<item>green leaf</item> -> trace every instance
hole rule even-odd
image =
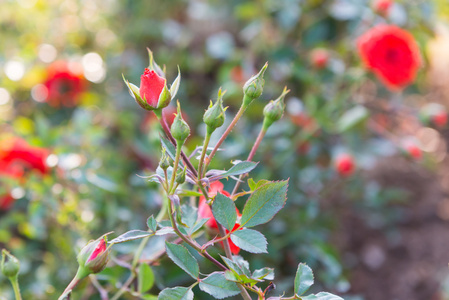
[[[321,292],[315,295],[313,294],[306,296],[300,298],[303,300],[344,300],[344,299],[338,296],[334,295],[330,293],[325,292]]]
[[[288,180],[286,181],[270,182],[261,186],[255,190],[246,203],[242,214],[241,227],[251,227],[265,223],[271,220],[278,211],[285,205],[286,199],[286,195],[288,184]]]
[[[148,295],[144,295],[140,296],[143,298],[141,299],[148,300],[157,300],[158,298],[158,297],[154,295],[150,295],[146,294]]]
[[[340,118],[337,122],[337,131],[341,133],[342,133],[350,129],[351,129],[362,122],[368,118],[369,114],[368,110],[363,106],[359,105],[356,106],[346,111]]]
[[[180,70],[178,65],[178,75],[172,84],[170,88],[171,101],[172,100],[175,98],[175,97],[178,91],[181,79],[181,75]]]
[[[260,187],[261,186],[267,183],[269,183],[269,181],[267,180],[260,180],[256,183],[251,177],[249,180],[248,178],[248,184],[250,188],[251,191],[253,191]]]
[[[238,230],[232,233],[230,237],[233,243],[240,248],[246,251],[253,253],[267,253],[267,241],[263,234],[255,230],[249,229],[241,229],[243,230]]]
[[[215,218],[220,224],[230,231],[232,230],[236,222],[237,218],[236,208],[233,200],[226,196],[218,192],[212,205],[212,211]]]
[[[189,205],[184,204],[181,206],[182,216],[182,222],[189,228],[193,227],[195,224],[197,220],[198,216],[197,212],[197,208],[194,207]]]
[[[192,300],[194,299],[194,295],[191,289],[190,288],[182,287],[176,287],[174,288],[167,288],[161,291],[158,297],[158,300]]]
[[[294,289],[295,295],[301,295],[305,292],[312,286],[314,282],[314,278],[313,273],[310,267],[303,263],[299,263],[294,282]]]
[[[166,251],[171,260],[192,277],[195,279],[198,279],[199,273],[199,268],[198,263],[196,260],[184,246],[170,243],[166,242]]]
[[[157,229],[157,222],[154,218],[153,215],[151,216],[147,219],[147,225],[149,229],[153,232],[155,232]]]
[[[110,244],[116,244],[125,242],[133,240],[139,239],[153,235],[154,234],[146,231],[138,230],[132,230],[130,231],[129,231],[108,242]]]
[[[257,163],[248,161],[242,161],[232,167],[227,171],[217,176],[220,178],[224,178],[226,177],[239,175],[243,174],[248,173],[252,170],[257,166]]]
[[[236,284],[236,283],[226,280],[223,272],[214,272],[205,278],[201,280],[199,284],[199,288],[203,291],[218,299],[222,299],[236,295],[240,293],[240,291]]]
[[[190,196],[199,197],[204,195],[200,192],[189,190],[181,190],[177,193],[178,195],[178,196],[182,198],[183,197],[192,197]]]
[[[225,277],[228,281],[232,281],[238,283],[245,284],[249,284],[252,286],[260,282],[262,282],[262,280],[259,280],[251,278],[243,274],[241,275],[235,273],[235,272],[228,270],[226,271],[225,272]]]
[[[264,268],[256,270],[253,273],[252,278],[256,279],[260,279],[273,280],[274,278],[274,269],[270,268]]]
[[[142,294],[150,290],[154,283],[154,274],[150,266],[144,263],[143,263],[139,265],[138,280],[138,292]]]

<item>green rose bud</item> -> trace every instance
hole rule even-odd
[[[187,138],[190,134],[190,129],[188,125],[182,118],[182,116],[179,101],[178,103],[178,112],[171,126],[171,133],[175,140],[178,142],[183,144]]]
[[[255,99],[261,96],[262,92],[263,92],[264,82],[265,82],[263,78],[264,74],[265,71],[268,66],[268,63],[266,63],[259,72],[259,73],[250,78],[244,85],[243,89],[245,98],[244,96],[243,106],[246,107]]]
[[[20,263],[18,259],[14,256],[9,253],[10,252],[5,249],[2,250],[1,270],[4,276],[8,277],[9,278],[13,278],[17,276],[20,268]]]
[[[223,96],[226,92],[222,92],[221,87],[218,93],[218,97],[216,102],[214,105],[211,100],[211,102],[209,107],[206,111],[203,117],[203,121],[207,126],[207,130],[210,135],[216,128],[217,128],[222,126],[225,120],[225,114],[226,108],[223,108]]]
[[[166,151],[164,147],[162,151],[162,156],[160,160],[159,166],[164,170],[167,170],[170,165],[170,162],[169,157],[166,153]]]
[[[282,94],[275,100],[270,101],[265,107],[263,111],[264,117],[264,119],[263,126],[265,130],[275,122],[279,120],[283,115],[285,107],[284,101],[285,95],[290,91],[285,88]]]
[[[175,179],[178,184],[183,184],[185,182],[186,176],[186,167],[184,167],[184,169],[179,173],[177,175]]]

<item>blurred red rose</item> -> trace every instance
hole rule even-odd
[[[352,156],[346,153],[341,153],[343,154],[338,155],[335,161],[335,167],[338,173],[343,176],[349,176],[353,173],[355,168],[355,164]]]
[[[321,69],[327,66],[329,59],[329,52],[325,49],[319,48],[315,48],[317,49],[313,49],[310,54],[310,58],[312,66],[318,69]]]
[[[147,104],[155,108],[158,106],[159,98],[166,84],[165,78],[161,77],[153,70],[146,68],[141,76],[140,89],[140,94],[141,98],[145,100]]]
[[[206,226],[210,229],[218,233],[218,225],[214,217],[211,209],[209,205],[207,204],[204,196],[201,196],[199,202],[198,213],[201,218],[208,218],[210,219],[206,222]],[[215,197],[218,192],[228,197],[231,195],[226,191],[223,190],[224,187],[222,183],[217,181],[212,183],[208,193],[210,197]],[[240,248],[235,245],[229,238],[228,240],[231,251],[234,255],[239,254]],[[242,216],[236,207],[236,211],[239,219]],[[233,231],[239,227],[239,223],[236,223],[233,229]],[[225,233],[230,233],[227,229]]]
[[[81,95],[85,90],[85,81],[82,75],[82,66],[73,63],[71,64],[65,61],[56,61],[47,68],[47,76],[44,85],[47,90],[47,95],[46,100],[51,106],[56,107],[64,106],[65,107],[72,107],[78,104]]]
[[[14,199],[9,192],[9,187],[4,182],[3,178],[9,179],[13,179],[20,180],[24,174],[24,170],[20,165],[12,163],[6,163],[0,160],[0,189],[2,190],[0,193],[0,210],[5,210],[9,209],[14,201]]]
[[[383,16],[385,16],[388,14],[393,2],[392,0],[374,0],[373,3],[373,10],[377,13]]]
[[[368,31],[358,38],[357,42],[357,46],[363,61],[366,67],[374,72],[381,81],[391,90],[396,91],[401,89],[412,82],[415,78],[417,71],[421,64],[420,51],[412,35],[408,32],[394,25],[378,25]]]
[[[422,152],[417,143],[412,139],[404,139],[402,142],[402,148],[405,153],[407,156],[416,160],[420,160],[422,156]]]

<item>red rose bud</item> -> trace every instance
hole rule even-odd
[[[2,249],[2,258],[0,267],[3,274],[5,276],[9,278],[14,278],[18,275],[20,267],[20,263],[18,259],[12,255],[6,249]]]
[[[94,241],[89,242],[80,252],[77,257],[79,268],[78,273],[81,274],[77,277],[81,278],[85,277],[90,274],[100,273],[106,266],[109,260],[109,249],[107,246],[107,240],[106,236],[103,236],[98,239]]]
[[[263,111],[264,118],[263,125],[264,130],[267,130],[272,124],[280,119],[283,115],[285,107],[284,100],[285,96],[289,91],[285,87],[281,95],[275,100],[270,101],[265,107]]]
[[[355,168],[355,164],[353,159],[351,155],[345,153],[338,155],[335,161],[335,167],[338,173],[343,176],[349,176],[353,173]]]
[[[211,102],[209,107],[206,111],[203,117],[203,121],[207,126],[207,130],[209,134],[213,134],[211,133],[217,128],[221,127],[223,124],[225,120],[225,114],[226,108],[223,108],[223,96],[225,92],[222,92],[221,87],[218,93],[218,97],[216,102],[214,105],[211,100]]]
[[[443,105],[436,103],[429,103],[422,107],[419,114],[419,117],[422,123],[427,126],[431,124],[431,123],[438,127],[444,127],[447,123],[448,118],[446,109]]]
[[[315,48],[317,49],[313,49],[310,54],[310,58],[312,66],[317,69],[321,69],[327,66],[329,59],[329,53],[327,50],[320,48]]]
[[[380,15],[384,16],[388,15],[390,9],[393,3],[393,1],[391,0],[374,0],[372,6],[374,11]]]
[[[404,152],[406,155],[407,156],[416,160],[417,160],[421,159],[422,155],[422,152],[417,142],[413,139],[404,139],[402,142],[402,148]]]
[[[268,63],[266,63],[259,72],[259,73],[250,78],[244,85],[243,89],[244,93],[243,107],[245,108],[255,99],[261,96],[262,92],[263,92],[264,82],[265,82],[263,78],[265,70],[267,69],[268,65]]]
[[[172,125],[170,130],[173,137],[177,142],[184,143],[187,138],[190,134],[190,129],[187,123],[183,120],[182,116],[179,101],[178,103],[178,112]]]

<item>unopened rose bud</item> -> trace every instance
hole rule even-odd
[[[343,176],[349,176],[353,173],[355,168],[355,164],[353,158],[350,154],[345,153],[341,153],[343,154],[338,155],[335,161],[335,167],[338,173]]]
[[[162,157],[161,157],[159,165],[163,170],[167,170],[170,165],[170,161],[168,155],[166,153],[165,147],[162,152]]]
[[[1,270],[4,276],[8,277],[9,278],[13,278],[17,276],[20,268],[20,263],[18,259],[14,256],[9,253],[10,252],[5,249],[2,250]]]
[[[171,133],[173,137],[177,142],[184,143],[187,138],[190,134],[190,129],[187,123],[183,120],[182,116],[179,101],[178,104],[178,112],[175,118],[171,127]]]
[[[207,126],[207,130],[209,134],[213,134],[211,133],[217,128],[222,126],[225,120],[225,112],[226,108],[223,108],[223,98],[224,92],[220,89],[218,93],[218,97],[216,103],[212,105],[212,100],[209,107],[206,111],[203,117],[203,121]]]
[[[265,70],[267,69],[268,65],[268,63],[266,63],[259,72],[259,73],[250,78],[244,85],[243,89],[244,93],[244,98],[243,105],[245,108],[255,99],[261,96],[262,92],[263,92],[264,82],[265,82],[263,78]]]
[[[263,111],[264,116],[263,127],[266,130],[275,122],[279,120],[283,115],[285,109],[285,105],[284,103],[285,95],[290,91],[285,88],[282,94],[275,100],[270,101],[265,107]]]
[[[79,273],[82,274],[81,277],[84,277],[90,274],[100,273],[106,266],[109,260],[109,249],[107,246],[107,238],[104,236],[96,240],[90,242],[84,247],[82,249],[78,255],[77,258],[79,265]]]
[[[186,176],[186,167],[184,167],[184,168],[181,172],[177,174],[175,179],[178,184],[183,184],[185,182]]]
[[[310,58],[312,66],[317,69],[321,69],[327,66],[329,59],[329,53],[326,49],[320,48],[315,48],[310,54]]]

